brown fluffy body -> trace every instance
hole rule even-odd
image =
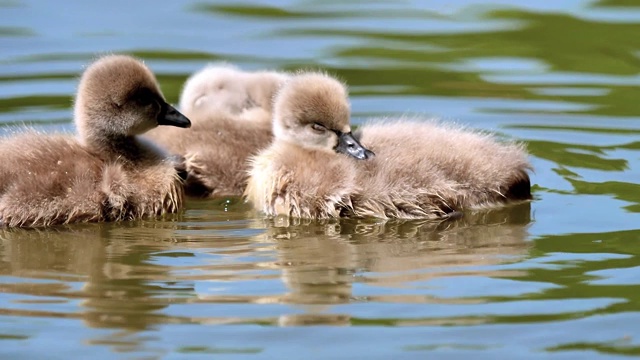
[[[280,215],[305,218],[364,217],[417,219],[438,219],[447,217],[465,210],[489,207],[531,198],[528,172],[531,168],[522,145],[511,143],[500,143],[490,135],[429,121],[409,120],[390,120],[364,125],[358,131],[361,143],[377,155],[371,159],[360,161],[335,152],[333,148],[337,141],[330,130],[323,135],[314,133],[304,124],[319,123],[330,129],[349,129],[348,117],[343,116],[348,103],[343,85],[327,76],[315,74],[300,74],[301,78],[287,83],[276,97],[274,113],[274,143],[251,159],[250,177],[245,196],[257,209],[271,216]],[[306,99],[315,99],[312,104]]]
[[[269,144],[272,138],[271,126],[269,121],[255,121],[250,124],[239,123],[237,118],[222,112],[196,111],[185,112],[191,118],[197,119],[190,128],[179,132],[169,128],[158,128],[149,132],[148,137],[171,153],[180,155],[184,157],[184,164],[187,174],[185,189],[187,195],[197,197],[241,196],[246,185],[247,179],[247,159]]]
[[[147,136],[170,152],[184,157],[187,176],[185,187],[186,193],[191,196],[200,197],[242,196],[247,180],[248,158],[270,144],[272,137],[271,125],[272,99],[273,95],[288,76],[274,71],[244,72],[229,65],[209,66],[188,78],[181,96],[181,111],[192,120],[193,126],[189,129],[158,128],[149,132]]]
[[[3,160],[0,166],[0,224],[11,227],[35,227],[78,222],[126,220],[177,212],[183,205],[183,187],[173,163],[162,151],[136,136],[158,125],[156,117],[160,109],[157,103],[141,105],[138,97],[140,89],[146,89],[153,99],[163,99],[154,76],[146,66],[132,58],[120,55],[110,55],[99,59],[87,68],[80,81],[76,99],[74,119],[78,133],[77,137],[64,134],[43,134],[30,129],[0,140],[0,155]]]

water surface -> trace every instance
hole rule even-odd
[[[355,125],[373,116],[421,115],[454,121],[526,142],[532,156],[535,202],[493,211],[467,214],[461,221],[446,223],[358,220],[316,222],[267,220],[236,199],[190,202],[185,213],[157,221],[69,226],[45,230],[0,230],[0,357],[5,358],[198,358],[325,358],[542,357],[582,358],[640,354],[637,324],[640,319],[640,187],[636,184],[640,176],[640,87],[640,5],[628,0],[549,0],[517,4],[511,1],[322,1],[318,0],[228,1],[92,1],[0,0],[0,132],[7,133],[27,123],[45,131],[72,131],[72,99],[80,72],[98,53],[126,52],[143,58],[156,73],[168,100],[176,103],[185,78],[211,61],[229,61],[247,69],[322,68],[349,83]]]

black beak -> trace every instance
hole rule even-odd
[[[160,112],[157,119],[158,125],[167,125],[179,127],[184,128],[190,128],[191,124],[190,120],[170,105],[165,103]]]
[[[348,155],[353,157],[359,160],[366,160],[376,155],[373,152],[363,147],[353,136],[351,132],[347,133],[342,133],[338,134],[339,137],[337,146],[335,147],[336,152]]]

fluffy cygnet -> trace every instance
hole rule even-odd
[[[187,176],[185,188],[188,195],[199,197],[241,196],[246,186],[247,176],[247,159],[269,144],[272,138],[271,124],[273,95],[289,75],[272,71],[246,72],[227,64],[209,66],[191,76],[185,84],[180,100],[181,110],[193,121],[193,127],[187,131],[179,131],[169,128],[158,128],[148,133],[149,138],[173,153],[184,157]]]
[[[30,129],[0,140],[0,156],[3,160],[0,164],[0,224],[12,227],[34,227],[76,222],[126,220],[177,212],[183,206],[183,192],[182,181],[173,161],[155,146],[138,136],[159,125],[190,127],[190,121],[165,101],[154,75],[143,63],[131,57],[122,55],[109,55],[101,58],[90,65],[81,77],[75,102],[74,119],[78,136],[63,134],[44,134]]]
[[[350,134],[348,93],[344,84],[322,73],[303,73],[288,81],[277,94],[274,105],[274,142],[251,160],[250,177],[245,195],[255,208],[271,216],[280,215],[307,218],[354,217],[438,219],[460,214],[462,210],[480,208],[531,198],[528,172],[531,168],[522,145],[497,142],[492,136],[454,126],[427,121],[395,119],[368,124],[361,127],[355,135]]]

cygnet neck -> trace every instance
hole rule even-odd
[[[144,143],[140,141],[139,137],[134,135],[128,135],[109,132],[99,128],[90,128],[79,124],[87,124],[86,120],[82,118],[78,118],[77,126],[78,130],[78,138],[81,144],[89,151],[96,154],[106,160],[125,159],[134,162],[140,159],[152,157],[153,150],[147,148]]]
[[[114,134],[109,135],[103,134],[97,135],[93,135],[85,136],[81,141],[88,150],[97,154],[106,159],[122,159],[122,158],[133,161],[145,156],[148,152],[139,140],[137,136],[113,135]]]

